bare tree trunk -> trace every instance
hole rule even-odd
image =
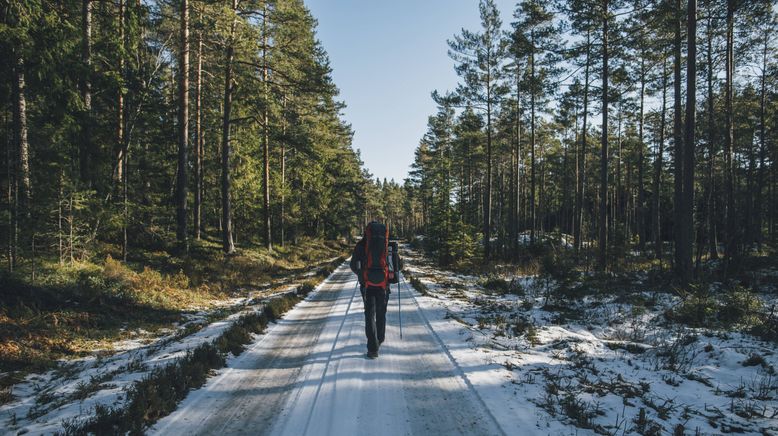
[[[194,174],[195,178],[193,216],[194,235],[197,240],[201,239],[202,196],[203,188],[203,157],[202,116],[202,78],[203,44],[202,31],[200,28],[197,33],[197,58],[195,95],[195,136],[194,140],[195,154],[195,163]],[[202,23],[202,14],[201,12],[199,22]]]
[[[728,263],[732,262],[738,243],[736,224],[736,216],[734,196],[733,164],[734,154],[734,129],[732,101],[733,97],[734,63],[734,22],[735,0],[727,0],[726,30],[726,46],[725,109],[725,125],[726,131],[724,145],[724,179],[726,202],[726,239],[725,258]]]
[[[92,157],[92,147],[91,128],[92,122],[91,105],[91,79],[92,71],[91,48],[92,18],[92,0],[82,0],[82,61],[85,71],[80,75],[83,106],[83,116],[81,130],[81,142],[79,150],[80,166],[80,174],[81,182],[90,189],[92,187],[93,177],[91,173]]]
[[[125,0],[118,0],[118,16],[119,42],[121,49],[119,50],[118,73],[120,77],[121,83],[117,93],[117,113],[116,136],[117,157],[116,166],[116,183],[121,186],[123,209],[122,236],[122,257],[123,261],[127,261],[128,247],[128,219],[129,219],[127,194],[128,190],[127,185],[128,176],[126,167],[128,146],[125,136],[124,93],[125,61],[125,54],[124,50],[125,46]]]
[[[64,265],[64,245],[63,222],[63,211],[62,204],[64,200],[63,198],[64,192],[63,193],[64,179],[64,172],[60,172],[59,185],[57,200],[57,229],[58,251],[59,265]]]
[[[233,87],[232,80],[232,75],[234,52],[234,42],[237,17],[233,17],[227,49],[225,64],[225,86],[223,108],[222,139],[221,180],[221,190],[222,210],[221,223],[223,250],[226,254],[230,254],[234,253],[235,249],[232,232],[230,186],[230,157],[231,153],[230,144],[230,131]],[[232,0],[232,7],[233,13],[237,14],[238,0]]]
[[[674,259],[675,274],[680,278],[684,277],[682,253],[678,248],[683,245],[683,232],[685,231],[683,209],[684,196],[683,191],[684,169],[684,153],[682,123],[681,54],[681,0],[675,0],[673,25],[674,29],[674,47],[673,52],[674,64],[674,118],[673,131],[674,153],[674,194],[673,209]]]
[[[715,131],[714,112],[713,71],[713,52],[712,41],[714,32],[713,29],[713,15],[709,13],[706,32],[707,36],[707,74],[708,120],[707,127],[708,133],[707,137],[708,145],[708,168],[706,194],[707,226],[709,253],[711,259],[718,259],[718,245],[716,228],[715,205],[716,196],[714,195],[715,189],[715,184],[714,171],[716,154],[715,150],[714,133]]]
[[[128,189],[129,174],[128,165],[128,148],[125,142],[125,151],[122,156],[123,166],[125,170],[123,174],[122,187],[123,215],[124,213],[123,237],[122,258],[126,263],[129,249],[128,232],[128,226],[130,217],[129,212]]]
[[[644,103],[646,76],[647,74],[645,62],[645,56],[641,56],[640,77],[640,97],[639,130],[637,173],[638,181],[638,195],[636,211],[636,233],[638,236],[638,248],[640,252],[645,251],[645,243],[646,237],[645,224],[646,222],[644,210],[645,197],[644,176],[644,150],[645,146],[644,139]],[[645,54],[642,50],[640,54]]]
[[[281,143],[281,183],[280,202],[281,200],[280,209],[280,243],[283,248],[285,245],[285,202],[286,180],[286,127],[287,129],[285,115],[287,102],[286,95],[283,99],[284,114],[282,117],[282,136],[283,140]]]
[[[665,126],[667,101],[667,61],[665,57],[663,62],[662,85],[662,99],[658,145],[658,149],[655,163],[653,187],[654,191],[654,231],[655,257],[659,260],[661,266],[662,254],[661,216],[661,178],[662,172],[665,135],[666,125]]]
[[[124,25],[125,7],[125,0],[118,0],[117,24],[119,35],[119,41],[120,49],[118,55],[118,62],[117,71],[120,78],[120,84],[117,93],[117,101],[116,144],[116,165],[115,180],[118,186],[123,179],[124,166],[123,165],[124,161],[123,156],[125,152],[124,145],[124,68],[125,64],[124,55],[125,57],[124,49],[125,29]]]
[[[616,149],[617,153],[616,164],[616,188],[613,196],[614,200],[612,206],[612,213],[610,219],[609,228],[610,232],[609,236],[609,240],[615,240],[616,232],[618,228],[618,224],[624,222],[625,209],[624,206],[624,198],[622,178],[623,143],[622,138],[622,108],[621,101],[619,98],[617,109],[617,145]]]
[[[521,110],[521,94],[520,79],[517,71],[516,86],[516,172],[515,177],[516,191],[514,194],[515,205],[514,216],[514,256],[518,247],[519,232],[521,220],[520,212],[521,210],[521,195],[522,191],[521,174],[521,136],[522,131]]]
[[[180,249],[184,252],[188,252],[187,213],[187,198],[188,188],[187,184],[188,142],[189,112],[188,114],[189,84],[188,74],[189,70],[189,15],[188,0],[181,0],[181,12],[180,23],[181,41],[179,71],[179,136],[178,159],[177,198],[177,241]]]
[[[516,132],[514,181],[515,186],[514,199],[514,232],[512,244],[515,255],[518,249],[518,238],[520,226],[521,189],[521,178],[520,174],[521,168],[521,146],[522,134],[521,111],[521,100],[520,73],[518,70],[518,61],[517,68],[516,90],[517,94],[516,111]]]
[[[484,221],[483,225],[484,233],[484,246],[485,258],[488,262],[491,256],[491,230],[492,196],[492,129],[491,120],[492,116],[491,97],[491,78],[487,72],[487,123],[486,130],[487,136],[487,149],[486,164],[487,168],[486,179],[486,189],[484,195],[484,207],[483,211]]]
[[[272,250],[272,233],[270,207],[270,174],[269,151],[269,113],[268,106],[270,98],[268,61],[268,52],[267,47],[268,43],[267,26],[267,5],[264,4],[264,12],[262,18],[262,77],[264,89],[265,105],[263,112],[263,139],[264,193],[263,204],[264,238],[265,246],[268,250]]]
[[[533,47],[529,57],[530,79],[530,200],[529,198],[530,206],[530,244],[534,246],[536,235],[537,225],[535,197],[536,195],[536,165],[535,160],[536,138],[535,134],[536,120],[535,93],[536,95],[535,83],[534,48],[534,34],[532,30],[530,40]]]
[[[70,264],[73,264],[74,260],[74,225],[73,204],[73,195],[72,190],[69,197],[68,206],[68,219],[69,233],[68,238],[69,256]]]
[[[763,238],[763,194],[765,182],[765,169],[767,156],[766,133],[766,80],[768,65],[768,54],[770,35],[763,35],[762,60],[762,72],[760,80],[760,136],[759,159],[759,165],[757,177],[756,198],[755,234],[757,245],[761,249]],[[777,165],[774,161],[772,165]]]
[[[32,199],[32,191],[30,170],[29,147],[27,132],[26,91],[26,86],[24,70],[24,60],[21,52],[16,53],[15,77],[14,86],[16,100],[15,111],[15,127],[17,151],[17,178],[21,193],[21,201],[18,203],[21,209],[23,215],[28,222],[31,217]]]
[[[685,134],[683,161],[683,200],[681,204],[682,228],[679,240],[680,244],[676,248],[678,254],[680,275],[685,282],[689,282],[692,278],[693,269],[692,262],[693,245],[694,199],[695,118],[696,110],[696,37],[697,25],[696,21],[697,5],[697,0],[688,0],[687,5],[687,76]]]
[[[9,213],[8,224],[9,229],[8,236],[8,271],[13,272],[15,265],[16,243],[16,215],[17,205],[15,199],[15,195],[16,175],[14,169],[15,153],[12,152],[13,148],[10,129],[6,130],[6,173],[8,177],[7,196],[7,201]],[[7,123],[7,113],[6,111],[6,125]],[[14,120],[16,111],[14,110]]]
[[[590,61],[590,51],[591,47],[590,40],[590,31],[587,30],[587,49],[585,65],[585,74],[583,96],[583,116],[580,145],[579,167],[577,168],[578,178],[578,188],[576,196],[576,205],[574,235],[575,248],[578,252],[582,246],[583,228],[583,206],[586,178],[586,162],[587,128],[589,75]]]
[[[608,188],[608,81],[609,77],[608,68],[608,54],[608,0],[603,0],[602,55],[602,129],[600,171],[600,213],[598,251],[598,267],[602,272],[607,268],[608,224],[607,210]]]

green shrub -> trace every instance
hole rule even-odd
[[[282,314],[287,311],[301,300],[299,297],[295,296],[284,295],[284,296],[272,299],[267,302],[264,309],[264,313],[270,321],[274,321],[280,318]]]
[[[315,289],[317,285],[317,281],[313,280],[307,280],[305,281],[297,287],[297,294],[301,296],[306,296],[310,293]]]
[[[524,290],[518,281],[514,279],[510,281],[507,281],[497,276],[489,276],[480,284],[486,289],[491,290],[503,295],[507,294],[520,295],[524,295]]]
[[[486,289],[494,291],[499,293],[504,294],[508,293],[509,288],[509,284],[502,278],[495,276],[489,276],[482,282],[482,286]]]
[[[736,286],[727,291],[722,297],[721,307],[718,314],[719,320],[727,324],[752,325],[759,322],[758,315],[764,307],[761,300],[752,292],[740,286]]]
[[[713,292],[709,287],[701,285],[691,287],[691,292],[687,295],[680,305],[665,313],[668,319],[695,327],[709,326],[715,323],[724,326],[738,326],[757,327],[764,322],[760,317],[763,310],[763,303],[753,292],[740,286],[733,286],[721,292]]]
[[[425,295],[429,295],[429,292],[426,286],[419,279],[414,276],[411,276],[409,280],[412,287],[416,290],[421,294],[427,296]]]
[[[715,298],[707,292],[703,292],[697,291],[687,296],[677,307],[672,309],[666,314],[668,319],[695,327],[700,327],[708,325],[710,320],[714,318],[718,308],[718,304]]]

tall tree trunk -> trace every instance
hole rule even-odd
[[[282,116],[282,131],[281,154],[280,158],[281,162],[281,178],[280,201],[280,243],[283,248],[285,245],[285,224],[286,226],[285,217],[286,168],[286,131],[287,127],[286,122],[286,112],[287,100],[285,95],[283,101],[284,114]]]
[[[535,132],[536,124],[536,117],[535,96],[536,92],[535,85],[534,44],[534,34],[532,30],[530,38],[532,49],[529,56],[530,80],[530,201],[530,244],[534,246],[536,235],[537,225],[535,197],[536,195],[536,164],[535,160],[536,138]]]
[[[223,249],[226,254],[230,254],[234,253],[235,249],[232,232],[230,186],[230,157],[231,153],[230,142],[230,131],[233,87],[232,78],[234,51],[234,43],[237,21],[236,15],[232,20],[226,53],[225,66],[225,85],[223,107],[222,138],[221,169],[221,178],[222,226],[221,224]],[[232,10],[234,14],[237,14],[238,0],[232,0]]]
[[[582,245],[583,231],[583,203],[585,190],[586,176],[586,160],[588,101],[589,80],[590,58],[590,51],[591,47],[590,40],[590,31],[587,29],[587,46],[584,79],[583,102],[583,117],[580,141],[580,155],[578,159],[579,165],[577,169],[578,177],[576,200],[576,204],[574,234],[575,250],[579,251]]]
[[[14,71],[15,77],[13,83],[15,97],[14,112],[14,118],[17,152],[16,172],[17,186],[17,192],[15,200],[15,228],[13,232],[16,239],[13,246],[18,247],[19,229],[19,214],[21,213],[26,224],[25,230],[29,230],[32,252],[32,265],[31,276],[33,283],[35,278],[35,224],[32,213],[32,192],[30,168],[29,147],[27,136],[26,87],[24,69],[24,60],[21,50],[14,53],[15,60]]]
[[[521,162],[521,146],[522,134],[521,111],[521,98],[520,75],[517,61],[516,84],[517,99],[516,104],[516,134],[514,172],[514,184],[515,188],[514,195],[514,228],[512,245],[515,256],[518,249],[518,238],[520,226],[520,214],[521,192],[520,180]]]
[[[623,173],[622,168],[623,152],[622,129],[622,105],[619,98],[617,109],[617,145],[616,150],[617,154],[616,163],[616,188],[613,196],[614,200],[612,206],[612,212],[609,224],[609,240],[615,240],[617,225],[624,222],[625,209],[624,206],[624,187],[622,181]]]
[[[128,213],[127,188],[126,183],[127,179],[126,168],[127,156],[127,141],[125,137],[125,115],[124,92],[125,70],[125,23],[126,7],[125,0],[118,0],[118,13],[117,22],[119,33],[119,39],[118,72],[120,79],[120,85],[117,94],[116,147],[116,174],[115,182],[121,191],[122,197],[123,216],[122,225],[122,260],[126,261],[128,252]]]
[[[674,118],[673,131],[674,153],[674,192],[673,211],[674,217],[673,222],[674,246],[674,265],[676,275],[681,279],[685,274],[682,268],[686,265],[681,256],[685,254],[680,247],[684,245],[683,240],[685,230],[683,209],[684,195],[683,191],[684,169],[684,156],[682,115],[681,56],[681,0],[675,0],[673,25],[674,29],[674,43],[673,48],[674,68]]]
[[[665,57],[663,61],[662,84],[662,101],[659,126],[658,149],[655,161],[654,178],[653,184],[654,194],[653,202],[655,204],[653,209],[655,256],[661,262],[663,249],[662,245],[661,224],[661,183],[666,125],[667,93],[667,61]]]
[[[6,196],[9,214],[8,215],[8,248],[7,253],[8,271],[13,272],[15,265],[15,251],[16,219],[15,221],[17,205],[14,196],[16,181],[16,177],[14,169],[15,153],[12,151],[14,147],[14,141],[10,132],[13,129],[6,129],[6,173],[8,177],[8,182]],[[13,110],[13,118],[16,119],[16,110]],[[6,111],[6,125],[8,124],[7,119],[8,116]]]
[[[768,65],[768,53],[770,37],[772,35],[764,34],[762,44],[762,73],[760,79],[760,123],[759,128],[760,132],[759,165],[757,177],[756,197],[755,201],[756,205],[755,228],[756,233],[755,236],[758,247],[761,249],[763,238],[763,194],[765,182],[765,170],[767,155],[766,132],[766,80]],[[773,162],[774,167],[777,162]]]
[[[81,141],[79,149],[80,181],[88,188],[92,187],[92,148],[91,127],[92,123],[91,80],[92,70],[91,47],[92,21],[92,0],[82,0],[82,58],[81,60],[84,67],[84,72],[80,75],[83,109],[82,107]]]
[[[685,134],[683,159],[683,185],[682,217],[681,223],[683,227],[678,241],[682,243],[677,247],[679,262],[679,272],[684,282],[689,282],[692,277],[693,230],[694,180],[695,136],[696,90],[696,39],[697,25],[696,21],[697,5],[697,0],[687,0],[687,75],[686,114],[684,134]]]
[[[603,0],[602,49],[602,128],[601,151],[600,174],[600,213],[598,251],[598,267],[602,272],[607,268],[608,225],[607,207],[608,191],[608,83],[609,77],[608,66],[608,23],[609,19],[608,0]]]
[[[116,121],[116,145],[115,154],[116,158],[115,163],[116,169],[114,181],[118,187],[123,179],[124,165],[123,167],[124,141],[124,81],[125,55],[124,50],[125,28],[124,18],[125,14],[125,0],[118,0],[117,24],[119,44],[117,72],[120,79],[120,84],[117,92]]]
[[[484,233],[484,249],[485,259],[489,260],[491,256],[491,230],[492,196],[492,132],[491,119],[492,115],[491,88],[491,78],[487,72],[487,82],[486,86],[487,92],[487,148],[486,164],[487,168],[486,177],[486,188],[484,194],[484,200],[483,215],[484,221],[483,225]]]
[[[733,109],[734,49],[734,24],[735,0],[727,0],[726,30],[725,101],[725,127],[726,131],[724,145],[724,183],[726,202],[726,236],[725,259],[728,264],[732,261],[736,251],[738,243],[734,194],[734,176],[733,172],[734,148],[735,139],[734,134]]]
[[[640,252],[645,251],[645,244],[646,236],[645,225],[646,221],[644,211],[645,194],[644,179],[644,150],[645,146],[644,139],[644,104],[646,77],[647,73],[646,68],[644,51],[641,50],[640,83],[640,96],[639,131],[637,172],[638,182],[638,195],[636,211],[636,233],[638,237],[638,247]]]
[[[707,41],[707,86],[708,108],[707,138],[708,146],[708,158],[706,196],[706,200],[707,240],[709,248],[709,254],[711,259],[719,259],[716,227],[715,186],[714,170],[716,155],[714,135],[715,135],[714,99],[713,84],[713,47],[712,42],[714,33],[713,26],[713,14],[709,13],[708,18],[706,31]]]
[[[201,231],[203,179],[203,151],[202,112],[202,75],[203,45],[202,30],[198,28],[197,35],[197,59],[195,93],[195,135],[194,139],[195,155],[195,164],[194,173],[195,179],[193,213],[193,217],[194,235],[197,240],[201,240]],[[198,27],[202,24],[202,13],[199,14]]]
[[[267,33],[267,5],[263,4],[264,12],[262,18],[262,76],[264,92],[265,104],[263,111],[263,142],[264,190],[263,207],[264,229],[264,239],[265,247],[270,250],[272,249],[272,235],[270,205],[270,186],[269,141],[269,110],[268,108],[270,97],[268,59],[268,53],[267,46],[269,41]]]
[[[16,175],[21,195],[18,204],[22,214],[28,223],[31,216],[32,200],[31,172],[30,167],[29,148],[27,126],[26,98],[25,65],[23,56],[20,51],[16,51],[16,56],[14,88],[15,94],[14,119],[17,151],[16,152],[17,162]]]
[[[187,215],[187,167],[188,159],[187,155],[189,116],[188,110],[189,84],[188,76],[189,70],[189,15],[188,0],[181,0],[180,32],[181,42],[179,64],[179,134],[178,157],[177,192],[177,241],[180,249],[184,252],[188,252]]]

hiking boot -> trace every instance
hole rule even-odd
[[[375,359],[378,358],[378,351],[368,351],[367,353],[367,357],[371,359]]]

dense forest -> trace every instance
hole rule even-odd
[[[480,1],[481,29],[463,31],[448,41],[449,53],[461,81],[455,90],[432,93],[439,110],[429,118],[428,129],[418,146],[410,178],[405,182],[407,224],[426,236],[425,244],[443,265],[492,259],[513,260],[526,254],[525,246],[543,242],[572,247],[581,263],[602,270],[618,270],[628,258],[646,259],[661,267],[670,266],[678,278],[689,281],[708,260],[722,259],[723,271],[738,270],[749,255],[763,253],[778,239],[778,164],[778,98],[778,69],[775,3],[770,1],[713,0],[709,1],[630,1],[586,0],[555,3],[527,0],[518,2],[509,25],[504,25],[493,0]]]
[[[0,135],[4,140],[2,159],[2,223],[3,257],[8,270],[22,266],[34,276],[36,258],[53,256],[64,262],[88,258],[102,242],[120,247],[124,260],[136,249],[162,248],[182,254],[204,237],[219,241],[227,254],[239,246],[260,245],[269,248],[308,236],[334,238],[348,235],[370,212],[367,193],[381,188],[361,166],[360,155],[351,148],[352,129],[341,119],[337,88],[331,80],[328,56],[315,37],[315,21],[301,0],[215,2],[195,0],[175,1],[4,1],[0,7],[0,57],[5,60],[0,67]]]
[[[219,433],[352,434],[369,422],[372,434],[778,434],[778,354],[778,2],[769,0],[511,0],[512,17],[502,17],[495,0],[470,1],[481,27],[455,32],[446,43],[457,85],[431,91],[431,113],[418,143],[407,144],[409,173],[402,181],[375,178],[363,165],[314,18],[303,0],[0,0],[0,225],[0,428],[19,434],[114,434]],[[346,262],[366,222],[382,219],[402,245],[403,267],[388,290],[371,287],[359,297],[360,271]],[[409,16],[422,3],[425,16],[433,2],[328,2],[366,21],[381,7],[392,7]],[[394,33],[375,32],[406,53]],[[386,101],[370,96],[383,123]],[[440,5],[429,19],[452,18]],[[370,92],[389,85],[369,76]],[[369,339],[383,348],[357,351]]]

